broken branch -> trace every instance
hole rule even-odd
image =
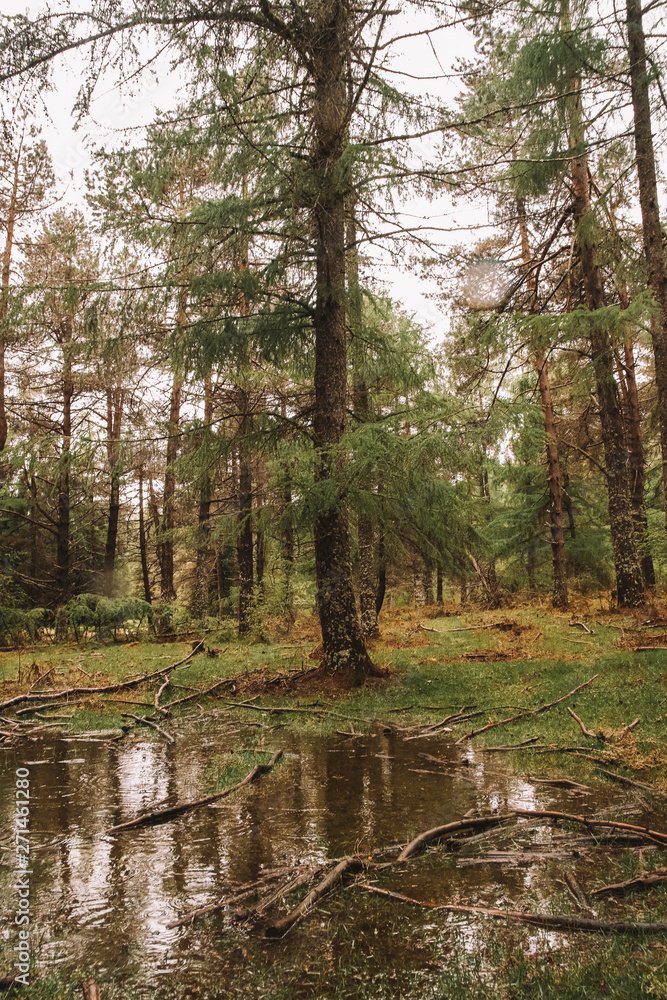
[[[550,703],[548,703],[536,709],[523,712],[509,718],[490,723],[483,727],[462,736],[455,744],[458,745],[489,729],[502,725],[509,724],[524,718],[539,714],[549,709],[573,696],[578,691],[591,684],[600,674],[596,674],[591,678],[560,698]]]
[[[446,912],[461,913],[473,915],[478,914],[495,918],[513,920],[539,927],[614,933],[649,934],[667,933],[667,923],[629,922],[608,922],[586,917],[579,917],[571,915],[537,914],[475,906],[466,906],[451,904],[437,904],[420,901],[397,893],[364,883],[356,882],[356,887],[403,902]]]
[[[274,939],[283,937],[292,926],[337,882],[349,871],[358,871],[361,867],[361,861],[356,857],[347,857],[338,863],[321,882],[312,889],[299,905],[283,918],[267,926],[265,930],[265,937]]]
[[[283,752],[279,750],[275,752],[268,763],[256,765],[246,777],[236,784],[222,791],[191,802],[176,804],[175,806],[149,813],[143,814],[133,819],[117,825],[105,831],[104,835],[139,826],[158,823],[169,820],[184,812],[194,810],[228,795],[243,786],[255,780],[256,777],[269,771],[281,756]]]

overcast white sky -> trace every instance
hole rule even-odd
[[[44,97],[46,113],[39,117],[42,133],[49,147],[60,186],[67,189],[65,201],[81,205],[85,169],[90,163],[91,150],[97,146],[115,146],[128,141],[127,128],[136,129],[137,142],[141,142],[141,129],[153,119],[156,109],[166,110],[175,102],[180,82],[177,73],[171,71],[167,59],[157,64],[157,72],[145,72],[132,81],[132,87],[119,89],[115,78],[102,79],[91,105],[91,113],[76,131],[71,111],[83,72],[85,54],[74,53],[59,61],[54,72],[54,89]],[[458,81],[450,76],[453,62],[464,54],[473,54],[472,39],[464,29],[445,29],[432,35],[433,46],[424,38],[404,42],[395,62],[397,68],[420,77],[442,77],[423,82],[407,79],[406,83],[418,92],[429,92],[445,97],[452,105],[458,89]],[[386,281],[389,293],[424,324],[430,327],[435,340],[448,327],[447,318],[437,304],[425,297],[435,287],[413,273],[386,266],[380,275]],[[408,224],[416,225],[422,220],[454,231],[441,239],[448,244],[464,241],[466,224],[485,221],[485,210],[460,208],[454,209],[444,198],[436,204],[414,199],[405,205]],[[26,13],[26,5],[20,0],[3,0],[3,13]],[[415,21],[401,16],[406,25],[391,24],[391,34],[415,30]],[[27,8],[33,16],[37,16],[40,4],[36,3]]]

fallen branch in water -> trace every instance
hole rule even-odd
[[[617,821],[589,818],[579,815],[547,810],[534,810],[514,809],[514,815],[535,818],[545,818],[558,819],[578,823],[587,827],[593,836],[592,826],[599,826],[631,832],[663,846],[667,846],[667,834],[659,832],[649,828]]]
[[[293,867],[274,870],[234,895],[188,911],[179,918],[168,923],[165,928],[171,929],[191,923],[198,917],[221,911],[244,901],[250,897],[258,894],[260,890],[285,875],[289,876],[287,883],[283,883],[274,890],[254,907],[249,908],[247,916],[252,917],[260,915],[273,903],[316,875],[322,870],[322,866],[306,869],[295,876]]]
[[[612,933],[657,934],[667,934],[667,923],[629,922],[607,922],[592,918],[569,915],[537,914],[475,906],[466,906],[451,904],[438,904],[425,902],[365,883],[357,882],[355,887],[402,902],[441,911],[474,915],[478,914],[499,919],[508,919],[539,927]]]
[[[515,815],[514,813],[500,814],[466,818],[425,831],[412,840],[401,852],[397,858],[398,862],[404,861],[417,852],[428,843],[435,839],[439,839],[448,834],[471,829],[483,829],[504,824]]]
[[[205,640],[201,640],[186,657],[175,663],[150,673],[128,681],[96,687],[77,687],[65,689],[60,691],[52,690],[38,693],[18,695],[0,703],[0,710],[23,701],[42,701],[55,698],[61,700],[71,695],[112,693],[117,691],[134,687],[164,674],[188,662],[199,650]]]
[[[283,751],[279,750],[275,752],[268,763],[256,765],[246,777],[233,786],[222,791],[191,802],[177,804],[174,806],[141,815],[133,819],[117,825],[105,831],[105,835],[143,825],[150,825],[169,820],[182,813],[196,809],[228,795],[243,786],[254,781],[256,777],[269,771],[281,756]]]
[[[172,736],[158,725],[145,717],[140,717],[131,713],[121,713],[121,716],[125,718],[130,718],[140,723],[148,726],[156,730],[169,741],[168,742],[173,744],[175,741],[173,736]]]
[[[654,872],[638,876],[619,883],[607,885],[591,891],[588,895],[593,896],[622,893],[637,888],[650,888],[657,885],[661,885],[667,883],[667,867]]]
[[[323,896],[348,872],[357,871],[363,866],[358,857],[346,857],[335,866],[324,879],[313,888],[297,907],[283,918],[265,927],[265,938],[282,938],[294,924]]]
[[[662,789],[656,788],[650,785],[631,779],[608,770],[600,766],[598,770],[607,777],[629,787],[638,789],[659,797],[666,797],[667,793]]]
[[[506,719],[490,723],[485,726],[466,734],[456,741],[456,746],[483,732],[501,725],[510,724],[521,719],[533,716],[541,713],[549,709],[573,696],[578,691],[591,684],[600,674],[596,674],[591,678],[560,698],[550,703],[548,703],[536,709],[528,710]]]

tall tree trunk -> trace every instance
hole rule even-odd
[[[139,482],[139,536],[140,558],[142,570],[142,576],[145,600],[151,605],[152,599],[150,584],[148,565],[146,532],[145,528],[144,505],[143,486],[144,480],[142,467],[138,470]]]
[[[198,619],[203,619],[208,611],[208,594],[209,578],[211,570],[209,549],[211,494],[211,481],[207,454],[202,460],[207,463],[201,474],[197,532],[195,547],[196,551],[195,577],[191,601],[192,615]],[[211,377],[207,376],[204,383],[204,410],[205,436],[209,436],[213,417],[213,395]]]
[[[443,570],[442,565],[438,562],[436,570],[436,603],[439,607],[443,605]]]
[[[654,148],[653,143],[645,39],[642,18],[641,0],[626,0],[629,60],[634,123],[635,150],[643,234],[643,245],[649,289],[659,308],[659,313],[651,324],[653,346],[663,473],[663,487],[666,499],[665,512],[667,517],[667,274],[659,207]]]
[[[352,340],[351,351],[353,366],[353,412],[356,422],[363,424],[369,420],[369,396],[364,374],[365,352],[362,335],[362,302],[359,281],[359,267],[354,207],[348,210],[346,242],[348,317],[348,326]],[[374,567],[375,532],[372,520],[361,512],[357,519],[358,561],[358,589],[361,632],[365,638],[376,636],[378,632],[376,605],[377,592]],[[370,483],[360,483],[361,488],[370,488]]]
[[[423,560],[420,553],[416,552],[413,556],[412,564],[413,576],[413,591],[414,605],[416,610],[421,610],[425,607],[426,603],[425,570]]]
[[[376,617],[380,614],[384,602],[386,591],[387,566],[386,559],[384,531],[380,530],[378,541],[378,573],[376,595],[375,603]]]
[[[645,473],[646,465],[641,430],[641,415],[635,373],[634,347],[629,332],[625,332],[622,361],[616,349],[618,380],[620,386],[628,446],[630,489],[632,504],[632,511],[644,582],[646,586],[655,586],[655,572],[648,540],[648,527],[645,500]]]
[[[176,598],[174,583],[174,542],[176,481],[175,464],[178,452],[178,433],[179,429],[182,380],[179,372],[174,372],[170,400],[170,410],[165,473],[164,480],[162,516],[160,522],[158,548],[161,576],[160,596],[163,603],[173,603]]]
[[[238,526],[236,548],[239,582],[239,606],[238,629],[240,635],[245,635],[250,631],[254,584],[252,511],[252,471],[250,457],[247,451],[246,431],[248,419],[249,401],[246,389],[238,389],[237,394],[239,414],[238,465]]]
[[[317,35],[317,45],[313,54],[314,103],[313,108],[314,132],[312,158],[317,196],[312,210],[315,236],[316,273],[314,410],[313,429],[316,459],[316,482],[333,484],[340,480],[337,474],[342,458],[338,446],[344,433],[346,412],[347,360],[345,298],[345,194],[340,164],[347,139],[347,104],[344,84],[349,11],[343,0],[322,0],[315,8],[313,28]],[[352,582],[348,517],[344,495],[330,496],[339,490],[328,490],[329,498],[317,514],[314,533],[318,612],[322,631],[324,668],[329,671],[345,671],[358,680],[375,670],[365,647],[356,608]]]
[[[552,556],[553,590],[552,604],[554,608],[565,609],[568,605],[567,572],[564,542],[562,483],[554,408],[545,352],[540,348],[536,348],[533,353],[535,370],[537,374],[542,410],[545,439],[547,482],[549,493],[549,514]],[[528,236],[524,199],[517,198],[517,207],[523,262],[526,267],[530,266],[532,259]],[[531,312],[535,309],[536,282],[533,271],[529,271],[528,288],[531,293]],[[534,590],[534,581],[531,587],[529,572],[529,588]]]
[[[293,571],[295,554],[294,533],[293,525],[290,518],[283,529],[282,546],[282,561],[283,583],[282,600],[283,612],[290,623],[294,620],[293,595]],[[288,484],[283,490],[283,505],[285,511],[291,507],[292,499],[291,490]]]
[[[120,440],[124,401],[124,390],[118,387],[114,389],[107,388],[107,454],[110,475],[109,498],[109,509],[104,561],[103,584],[103,592],[106,596],[113,597],[117,540],[120,509],[120,479],[121,475],[120,448]]]
[[[254,541],[255,553],[255,568],[257,591],[257,600],[262,604],[265,596],[264,583],[264,578],[266,555],[266,548],[265,535],[262,525],[261,513],[264,501],[265,479],[263,462],[260,455],[256,463],[256,501],[255,505],[258,515]]]
[[[631,607],[641,605],[645,599],[641,567],[635,538],[628,470],[628,456],[618,387],[614,377],[613,350],[607,330],[600,322],[589,323],[589,335],[603,440],[610,526],[619,606]],[[602,279],[597,260],[597,250],[589,232],[590,214],[588,157],[584,151],[584,129],[579,80],[575,79],[568,89],[575,92],[568,98],[569,144],[572,151],[571,172],[573,195],[573,212],[576,229],[576,242],[582,274],[585,304],[591,312],[605,305]],[[562,0],[563,29],[567,34],[570,30],[568,0]]]
[[[57,482],[58,500],[56,573],[56,604],[65,604],[70,597],[71,587],[70,518],[70,480],[72,417],[71,409],[74,391],[72,368],[72,316],[65,316],[58,336],[63,349],[62,395],[63,414],[62,425],[62,441]]]

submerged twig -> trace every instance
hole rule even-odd
[[[538,914],[476,906],[465,906],[453,904],[438,904],[425,902],[366,883],[356,882],[355,887],[406,903],[454,913],[489,916],[495,918],[513,920],[535,926],[549,928],[614,933],[647,934],[667,934],[667,923],[631,922],[609,922],[587,917],[570,915]]]
[[[166,738],[168,742],[173,744],[175,741],[173,736],[167,732],[154,722],[145,717],[141,717],[130,713],[121,713],[122,718],[130,718],[142,724],[144,724],[154,729]]]

